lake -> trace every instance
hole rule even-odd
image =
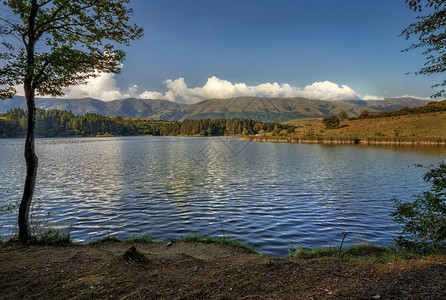
[[[165,241],[192,233],[216,236],[222,236],[221,222],[226,235],[245,243],[268,255],[286,256],[288,246],[299,247],[339,246],[343,232],[349,232],[345,244],[369,242],[379,245],[391,243],[399,228],[388,214],[393,210],[393,198],[411,200],[413,194],[427,189],[421,177],[427,169],[413,167],[417,162],[426,165],[443,161],[446,156],[446,147],[415,147],[264,143],[244,141],[231,137],[112,137],[108,138],[68,138],[38,139],[36,147],[40,162],[35,198],[42,207],[40,215],[50,211],[60,225],[72,225],[71,234],[74,241],[82,243],[109,235],[115,235],[122,239],[137,235],[147,234],[154,239]],[[0,205],[20,200],[24,181],[25,165],[23,157],[24,140],[15,139],[0,139]],[[15,230],[16,214],[2,214],[0,218],[0,233],[4,238]]]

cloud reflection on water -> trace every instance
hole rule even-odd
[[[43,201],[44,209],[54,211],[61,222],[69,223],[73,220],[72,235],[76,241],[83,242],[110,234],[125,238],[142,232],[161,240],[196,232],[205,235],[221,235],[219,215],[221,215],[226,235],[239,239],[268,254],[284,255],[289,244],[311,247],[337,244],[342,237],[341,231],[355,232],[346,243],[364,239],[377,243],[390,242],[395,226],[388,214],[392,206],[391,198],[410,199],[411,195],[424,187],[421,176],[424,170],[407,167],[414,163],[428,164],[444,159],[445,148],[364,147],[359,145],[345,145],[341,146],[261,143],[240,141],[232,137],[198,138],[174,137],[117,137],[113,138],[45,139],[38,140],[37,146],[40,164],[36,197]],[[1,167],[4,175],[0,179],[0,200],[20,199],[24,171],[22,153],[23,142],[16,140],[0,140],[0,151],[7,159]],[[0,216],[2,235],[15,221],[15,215]]]

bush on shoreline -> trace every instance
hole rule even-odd
[[[413,202],[403,202],[397,199],[394,199],[396,211],[391,214],[396,222],[404,226],[401,234],[397,239],[397,244],[401,246],[419,251],[431,251],[437,249],[444,249],[446,246],[446,163],[443,162],[429,170],[424,176],[423,180],[431,185],[429,190],[413,196],[416,198]]]

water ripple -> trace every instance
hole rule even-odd
[[[226,234],[250,245],[264,253],[279,256],[285,255],[288,245],[314,247],[339,244],[344,231],[350,232],[345,244],[367,241],[383,245],[391,241],[397,228],[388,213],[393,209],[392,198],[397,197],[402,200],[410,200],[412,195],[426,188],[422,180],[423,170],[407,167],[415,163],[430,164],[444,159],[446,152],[444,148],[379,147],[258,143],[240,141],[231,137],[207,138],[159,137],[141,137],[123,138],[106,138],[41,139],[36,143],[40,161],[36,197],[43,206],[42,216],[48,211],[53,211],[59,223],[71,225],[73,239],[78,242],[86,242],[109,234],[124,238],[145,232],[155,239],[164,240],[195,232],[205,235],[221,235],[220,216]],[[0,205],[18,201],[21,197],[24,175],[23,140],[0,139],[0,151],[2,158],[0,185]],[[10,234],[15,228],[15,215],[0,215],[0,235]]]

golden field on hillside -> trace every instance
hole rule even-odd
[[[297,126],[291,134],[283,131],[276,135],[268,134],[253,136],[247,136],[246,139],[255,140],[288,142],[303,142],[314,141],[325,142],[388,143],[417,143],[446,144],[446,111],[431,113],[403,115],[404,116],[351,120],[341,121],[340,126],[335,129],[326,129],[322,123],[322,119],[313,119],[297,120],[286,123]]]

